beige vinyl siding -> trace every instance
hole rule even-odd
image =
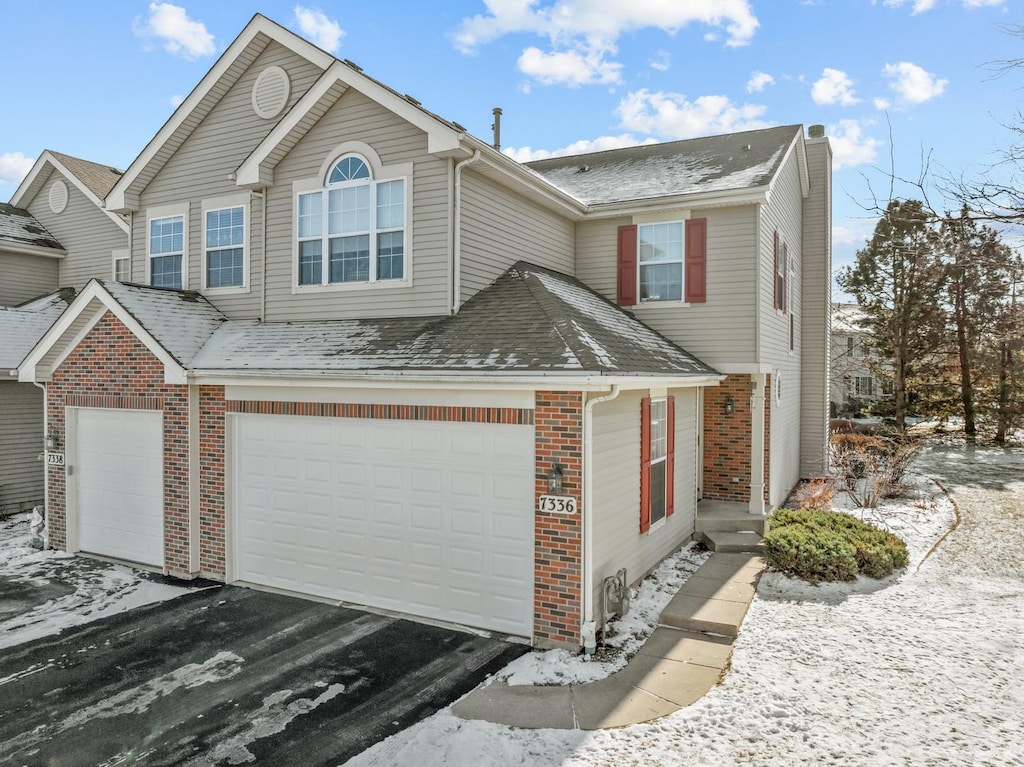
[[[267,321],[325,320],[355,318],[439,315],[447,312],[449,284],[449,236],[448,215],[449,161],[427,154],[426,134],[356,90],[348,90],[275,168],[273,188],[269,189],[267,201],[268,251],[267,284]],[[384,166],[413,162],[411,193],[411,231],[406,231],[406,247],[411,242],[412,283],[394,287],[383,284],[297,292],[294,264],[296,227],[292,181],[315,178],[340,144],[351,141],[363,142],[375,150]]]
[[[43,476],[43,463],[38,459],[43,450],[43,391],[33,384],[4,381],[0,383],[0,479],[0,514],[11,513],[42,504],[44,499]]]
[[[523,260],[570,275],[574,275],[574,224],[503,187],[471,169],[463,170],[462,187],[461,299],[465,301],[489,284],[516,261]]]
[[[702,304],[642,304],[627,308],[641,320],[708,364],[713,365],[751,365],[754,361],[754,264],[756,260],[757,207],[753,205],[690,212],[693,217],[705,217],[707,221],[707,302]],[[616,298],[617,226],[632,223],[629,218],[580,222],[577,227],[577,245],[576,274],[579,279],[614,302]]]
[[[692,536],[695,527],[697,460],[697,389],[670,390],[675,397],[675,416],[674,512],[663,524],[643,535],[639,531],[640,434],[641,400],[648,392],[623,392],[617,399],[594,407],[593,506],[592,510],[594,529],[594,608],[598,626],[602,624],[602,584],[604,578],[625,567],[630,584],[635,583]]]
[[[830,150],[826,139],[811,140],[806,143],[810,183],[808,196],[804,203],[803,229],[804,257],[802,276],[801,336],[802,362],[801,462],[800,474],[804,477],[820,476],[827,472],[828,397],[831,353],[831,170]]]
[[[276,42],[271,42],[196,128],[140,195],[140,208],[134,218],[132,253],[132,280],[145,284],[147,276],[147,233],[146,208],[189,202],[188,240],[188,289],[202,289],[204,269],[202,200],[242,193],[231,178],[235,170],[322,73],[318,67]],[[211,294],[210,301],[232,319],[258,318],[263,277],[261,269],[263,255],[261,205],[258,197],[251,198],[247,223],[250,247],[247,257],[249,293]],[[288,73],[291,85],[288,107],[276,119],[266,120],[255,115],[251,100],[252,87],[261,72],[270,65],[280,66]]]
[[[15,306],[30,300],[53,292],[58,286],[58,275],[59,259],[42,256],[11,253],[0,250],[0,306]]]
[[[112,275],[112,250],[127,248],[129,236],[109,216],[58,171],[52,169],[27,208],[61,244],[68,254],[59,262],[57,286],[80,289],[92,278],[110,279]],[[68,206],[59,214],[54,214],[49,205],[49,194],[52,183],[57,179],[64,180],[68,190]]]

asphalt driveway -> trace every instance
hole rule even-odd
[[[167,602],[137,608],[7,649],[0,653],[0,763],[16,765],[219,765],[251,763],[277,765],[335,765],[447,705],[528,648],[453,630],[231,586],[194,591]]]

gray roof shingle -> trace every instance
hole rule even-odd
[[[120,178],[124,172],[113,167],[78,158],[51,150],[46,150],[62,164],[102,201]]]
[[[28,210],[15,207],[7,203],[0,203],[0,250],[5,242],[20,245],[27,245],[58,250],[63,250],[62,246]]]
[[[6,376],[10,371],[16,368],[66,308],[73,291],[59,291],[15,307],[0,307],[0,373],[0,377]]]
[[[778,170],[786,150],[802,129],[798,124],[717,136],[630,147],[586,154],[546,159],[524,164],[554,185],[587,204],[613,203],[687,194],[749,189],[767,184]]]

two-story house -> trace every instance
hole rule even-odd
[[[116,271],[120,258],[127,253],[127,220],[104,210],[102,201],[120,175],[118,170],[48,150],[41,155],[8,204],[0,205],[0,406],[0,515],[44,504],[44,472],[40,459],[44,446],[43,391],[30,383],[18,383],[15,368],[63,309],[69,296],[93,277],[126,277]]]
[[[420,104],[257,15],[111,189],[104,206],[131,222],[127,282],[91,281],[27,357],[18,374],[47,388],[48,424],[66,465],[48,469],[50,544],[146,565],[183,577],[201,576],[353,603],[525,637],[537,645],[579,647],[603,624],[602,580],[624,567],[635,582],[694,533],[700,498],[731,502],[757,519],[784,499],[798,477],[823,472],[828,390],[830,151],[822,132],[793,126],[521,165]]]
[[[833,416],[848,416],[858,414],[864,409],[883,399],[891,398],[893,394],[892,364],[880,359],[868,343],[868,334],[862,325],[863,311],[858,304],[835,303],[832,312],[832,335],[830,393],[831,409]]]

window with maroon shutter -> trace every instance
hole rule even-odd
[[[685,230],[685,301],[692,303],[701,303],[706,302],[706,290],[707,268],[706,254],[707,220],[702,218],[687,220]]]
[[[641,422],[640,533],[646,532],[654,525],[673,513],[674,509],[674,449],[675,445],[674,424],[674,397],[644,398],[641,402]]]
[[[779,309],[780,303],[779,266],[780,268],[779,237],[777,229],[774,233],[773,244],[773,273],[774,277],[773,290],[773,304],[774,308]]]
[[[623,225],[618,227],[617,284],[617,304],[624,306],[631,306],[637,304],[637,225]]]
[[[780,292],[781,296],[780,303],[780,307],[783,312],[788,312],[788,271],[789,267],[788,250],[788,245],[783,242],[782,251],[781,278],[781,285]]]

